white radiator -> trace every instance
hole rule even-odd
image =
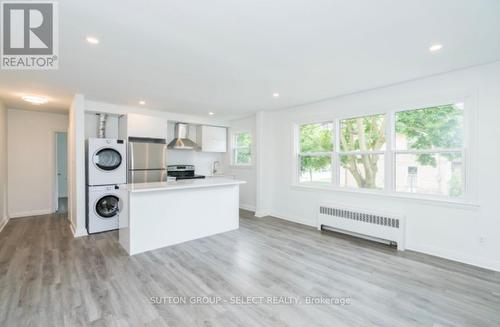
[[[396,243],[398,250],[405,250],[405,220],[403,216],[374,211],[333,204],[320,204],[318,218],[318,229],[326,228],[352,235],[357,235],[374,240],[383,241],[391,241]]]

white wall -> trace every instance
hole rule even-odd
[[[85,100],[83,95],[76,94],[70,107],[69,112],[68,143],[68,154],[69,152],[68,169],[69,186],[68,193],[68,216],[73,234],[76,237],[87,235],[85,224],[86,216],[85,218],[86,211],[85,194],[86,190],[85,179]]]
[[[228,151],[224,157],[224,169],[228,174],[232,175],[237,179],[246,181],[247,183],[240,186],[240,207],[247,210],[256,211],[256,164],[257,160],[256,143],[256,116],[253,115],[248,117],[236,120],[230,121],[228,137]],[[252,164],[249,166],[236,166],[232,165],[232,149],[235,133],[250,132],[252,137]]]
[[[7,110],[4,104],[0,100],[0,232],[8,221],[7,204]]]
[[[263,130],[263,138],[272,141],[263,143],[265,155],[262,164],[270,181],[258,188],[259,197],[267,200],[266,206],[256,210],[267,211],[276,216],[316,226],[318,203],[323,202],[340,203],[356,207],[403,213],[407,219],[407,248],[414,250],[500,271],[500,199],[498,195],[500,155],[498,144],[500,137],[500,62],[492,64],[458,71],[369,91],[336,98],[330,100],[286,110],[266,113],[260,125]],[[377,195],[369,195],[336,191],[308,190],[292,186],[293,164],[292,146],[293,142],[292,127],[294,123],[318,117],[334,117],[383,112],[389,110],[411,108],[415,105],[442,101],[473,95],[476,118],[475,142],[469,150],[469,158],[475,167],[470,172],[470,185],[475,192],[480,207],[446,204],[408,199],[389,198]]]
[[[276,146],[275,139],[271,137],[273,133],[274,124],[273,117],[273,113],[261,111],[256,113],[256,133],[255,142],[256,158],[255,162],[256,172],[256,206],[255,217],[264,217],[271,214],[272,205],[273,199],[274,175],[275,170],[278,169],[275,165],[274,156],[274,150]]]
[[[46,214],[54,212],[55,170],[56,161],[55,144],[56,132],[66,132],[68,127],[68,115],[31,111],[8,109],[8,210],[10,218]]]

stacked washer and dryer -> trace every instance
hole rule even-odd
[[[127,174],[126,145],[124,140],[104,138],[89,138],[87,141],[86,161],[87,189],[86,195],[87,199],[87,213],[86,226],[89,234],[98,233],[118,229],[119,225],[120,214],[123,212],[122,217],[126,212],[125,208],[127,197],[126,184]]]

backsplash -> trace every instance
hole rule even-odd
[[[222,155],[219,153],[201,152],[197,151],[179,150],[170,150],[170,148],[167,152],[167,161],[168,165],[187,164],[194,165],[196,170],[195,173],[200,175],[211,176],[212,174],[212,166],[214,161],[222,162]]]

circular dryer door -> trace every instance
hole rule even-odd
[[[107,171],[111,171],[117,169],[121,165],[122,161],[122,157],[120,153],[116,150],[111,148],[105,148],[96,152],[94,156],[94,162],[97,167],[103,170]]]
[[[99,217],[107,219],[108,218],[112,218],[119,214],[119,199],[117,196],[111,195],[107,195],[102,197],[96,202],[95,209],[96,213]]]

